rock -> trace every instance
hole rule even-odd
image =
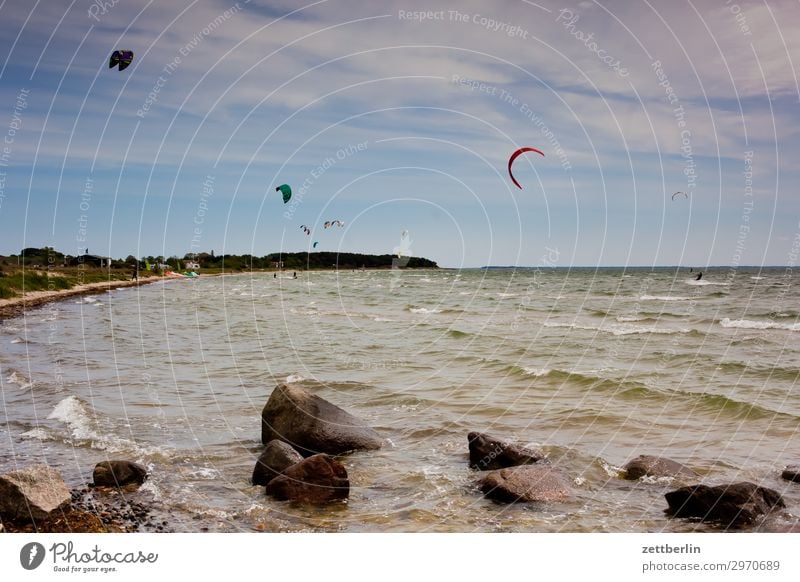
[[[71,501],[71,494],[59,471],[44,465],[33,465],[24,469],[8,473],[0,476],[0,515],[4,520],[26,522],[45,519],[54,512],[69,505]]]
[[[93,472],[93,482],[95,486],[121,487],[131,484],[141,485],[145,480],[147,476],[147,472],[145,468],[135,463],[122,460],[102,461],[96,465]]]
[[[289,467],[303,460],[303,457],[294,449],[286,443],[278,440],[273,440],[268,443],[259,458],[254,469],[252,477],[252,481],[254,485],[267,485],[269,481]]]
[[[346,499],[349,495],[349,482],[346,469],[340,462],[325,454],[318,454],[307,458],[288,468],[280,475],[271,480],[266,487],[266,493],[280,500],[300,501],[305,503],[320,504],[341,499]]]
[[[628,480],[636,480],[644,476],[657,477],[672,477],[677,476],[696,477],[697,473],[690,468],[682,464],[667,458],[647,455],[640,455],[640,456],[628,462],[624,467],[624,478]]]
[[[470,467],[479,470],[489,470],[500,469],[515,466],[532,464],[542,461],[545,457],[543,453],[479,432],[470,432],[468,438],[470,457]]]
[[[739,526],[753,523],[758,516],[766,514],[776,507],[781,508],[786,506],[779,492],[747,482],[716,486],[698,485],[683,487],[664,495],[670,508],[666,511],[675,517],[695,517],[707,521],[719,522],[729,526]]]
[[[800,466],[795,465],[793,466],[787,466],[783,471],[781,475],[783,479],[790,481],[796,482],[800,482]]]
[[[277,387],[272,393],[262,412],[262,444],[277,439],[288,443],[305,457],[320,453],[335,455],[354,450],[373,450],[382,447],[382,442],[378,434],[359,419],[320,397],[312,394],[300,387],[284,384]]]
[[[505,502],[541,502],[560,501],[568,498],[572,495],[571,488],[562,474],[552,467],[533,465],[525,465],[492,471],[481,480],[481,488],[487,498]]]

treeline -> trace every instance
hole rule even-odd
[[[137,262],[141,269],[147,264],[154,266],[163,265],[178,271],[185,270],[187,262],[197,263],[200,269],[239,271],[281,268],[287,270],[330,269],[376,269],[397,267],[404,268],[439,268],[436,262],[421,257],[404,257],[399,259],[391,254],[377,255],[350,253],[322,252],[273,253],[262,256],[225,254],[216,256],[212,250],[211,253],[186,254],[182,259],[175,255],[166,258],[162,256],[144,256],[139,259],[131,255],[123,259],[110,259],[111,268],[124,269],[136,268]],[[20,254],[7,257],[0,257],[0,264],[25,266],[36,268],[59,268],[75,264],[76,257],[59,252],[51,247],[23,249]]]
[[[356,269],[365,268],[369,269],[392,268],[393,264],[403,268],[438,268],[438,264],[425,258],[407,257],[400,259],[392,255],[373,255],[353,253],[318,252],[300,253],[274,253],[259,257],[248,255],[226,255],[216,256],[203,253],[195,255],[186,255],[186,260],[195,260],[199,263],[201,268],[216,268],[228,270],[238,270],[282,268],[286,270],[334,269]]]

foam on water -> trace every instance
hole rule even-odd
[[[639,297],[639,300],[644,301],[687,301],[692,299],[690,297],[680,296],[658,295],[643,295]]]
[[[729,318],[724,318],[719,322],[722,327],[729,328],[756,329],[776,329],[790,331],[800,331],[800,323],[788,324],[790,323],[780,323],[769,321],[758,321],[742,319],[736,320],[732,320]]]

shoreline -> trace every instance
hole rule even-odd
[[[104,281],[77,285],[69,289],[55,291],[35,291],[27,292],[23,296],[0,300],[0,321],[24,315],[28,311],[50,303],[58,302],[72,297],[85,295],[100,294],[110,290],[149,284],[165,280],[165,278],[156,276],[136,280],[120,281]]]

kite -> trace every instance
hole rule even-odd
[[[684,193],[686,192],[679,191],[674,193],[671,198],[673,200],[675,200],[676,196],[681,195],[688,199],[688,194]]]
[[[284,184],[276,188],[276,191],[281,191],[283,198],[283,202],[286,203],[291,199],[292,193],[291,187],[287,184]]]
[[[314,247],[312,248],[316,248],[319,243],[317,242],[319,241],[315,241],[312,246]]]
[[[310,235],[311,234],[311,230],[305,225],[301,225],[300,229],[301,228],[304,231],[306,235]]]
[[[113,68],[118,65],[118,71],[121,71],[128,67],[132,62],[134,55],[133,50],[115,50],[110,57],[109,68]]]
[[[324,224],[324,228],[326,229],[330,227],[335,226],[343,227],[344,225],[343,221],[338,220],[334,220],[332,221],[326,221]]]
[[[512,171],[512,165],[516,158],[523,153],[528,152],[535,152],[539,154],[544,157],[544,153],[537,149],[529,147],[523,147],[514,152],[509,159],[508,164],[508,172],[510,177],[512,181],[518,188],[522,189],[522,187],[517,181],[514,177]]]

